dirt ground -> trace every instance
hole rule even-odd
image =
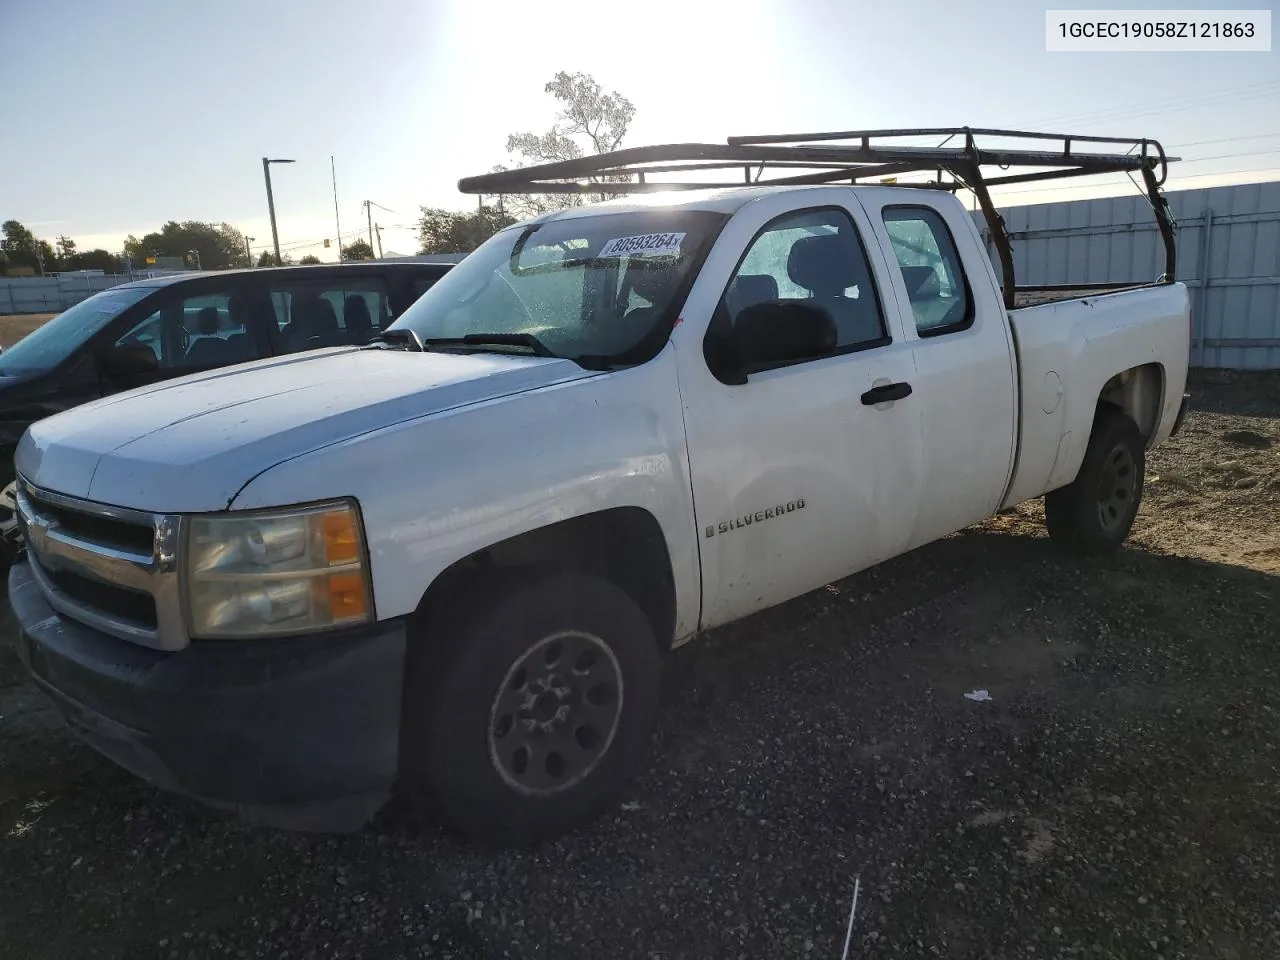
[[[0,955],[18,958],[323,957],[840,958],[855,877],[861,888],[850,957],[993,958],[1280,958],[1280,376],[1219,375],[1194,381],[1197,407],[1180,436],[1152,454],[1147,496],[1129,548],[1097,563],[1065,559],[1047,543],[1037,503],[702,638],[669,659],[659,734],[647,769],[602,820],[532,851],[494,853],[472,848],[429,821],[393,808],[356,836],[322,837],[257,830],[146,786],[74,741],[25,679],[7,647],[0,657]],[[991,691],[989,703],[963,697],[979,687]]]
[[[6,349],[56,315],[52,313],[6,315],[0,316],[0,347]]]

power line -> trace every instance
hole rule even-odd
[[[1206,91],[1191,97],[1173,96],[1129,105],[1055,116],[1024,122],[1023,126],[1033,126],[1052,123],[1100,122],[1161,112],[1176,108],[1201,105],[1232,98],[1247,99],[1269,94],[1280,82],[1266,81]]]
[[[1224,159],[1233,159],[1243,157],[1266,155],[1280,153],[1280,148],[1277,149],[1243,152],[1231,154],[1195,158],[1179,161],[1179,166],[1195,163]]]
[[[990,188],[994,191],[1000,191],[999,197],[1011,196],[1020,194],[1050,192],[1056,192],[1066,190],[1084,190],[1107,187],[1122,186],[1124,182],[1112,181],[1102,181],[1085,185],[1078,185],[1060,186],[1014,190],[1004,190],[998,186]],[[1260,172],[1275,172],[1280,173],[1280,167],[1264,167],[1241,170],[1230,170],[1194,175],[1187,177],[1179,177],[1178,182],[1214,177]]]
[[[1245,136],[1231,137],[1209,140],[1196,141],[1169,145],[1171,149],[1176,148],[1251,140],[1263,139],[1280,136],[1280,131],[1271,133]]]

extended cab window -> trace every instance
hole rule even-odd
[[[936,335],[966,328],[972,323],[972,307],[968,287],[950,231],[936,211],[923,207],[888,207],[883,212],[883,218],[897,259],[912,308],[918,333],[923,336]]]
[[[141,345],[149,347],[156,356],[159,369],[205,368],[229,365],[255,359],[260,355],[249,329],[249,307],[243,297],[231,290],[183,297],[179,291],[162,304],[157,310],[141,320],[116,341],[116,345]]]
[[[279,352],[284,353],[350,344],[363,344],[389,325],[392,312],[383,281],[377,277],[352,277],[347,279],[280,281],[270,284],[269,290],[278,327]]]
[[[825,308],[832,316],[837,326],[837,349],[879,343],[885,338],[885,326],[864,249],[849,215],[837,209],[818,209],[787,214],[769,223],[753,241],[728,286],[722,302],[732,323],[744,307],[769,300],[798,300]]]

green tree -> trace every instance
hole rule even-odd
[[[57,268],[57,256],[47,241],[37,239],[31,231],[17,220],[7,220],[0,227],[3,237],[0,241],[0,251],[6,253],[10,266],[29,267],[41,273]]]
[[[55,244],[58,258],[60,263],[64,264],[72,258],[76,253],[76,242],[71,238],[65,235],[59,235]]]
[[[605,93],[600,85],[588,73],[559,71],[544,88],[559,104],[555,121],[550,130],[543,134],[527,132],[508,135],[506,146],[508,154],[515,158],[517,167],[543,163],[577,159],[589,154],[605,153],[619,148],[635,115],[635,106],[619,92]],[[550,194],[513,197],[505,202],[522,215],[534,215],[581,204],[580,195],[560,195]],[[600,183],[625,181],[629,177],[591,178]],[[603,189],[596,199],[607,199],[609,192]]]
[[[362,239],[357,239],[348,245],[342,248],[342,256],[343,260],[371,260],[375,259],[374,252],[369,243]]]
[[[73,253],[62,262],[62,270],[101,270],[106,273],[116,274],[125,272],[122,258],[99,248],[91,250]]]
[[[487,207],[471,213],[464,213],[435,208],[422,207],[418,228],[420,247],[419,252],[423,254],[461,253],[473,251],[497,231],[516,222],[513,217],[494,208]]]
[[[208,223],[196,221],[169,221],[157,232],[148,233],[140,239],[130,236],[126,238],[125,249],[135,266],[143,265],[147,256],[174,257],[194,261],[189,251],[197,251],[203,270],[217,270],[250,265],[243,234],[228,223]]]
[[[256,267],[271,267],[279,265],[273,253],[269,250],[262,250],[256,263]]]
[[[317,256],[308,254],[302,257],[299,261],[299,265],[317,265],[323,263]]]

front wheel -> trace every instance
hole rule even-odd
[[[406,696],[405,767],[450,823],[474,839],[490,843],[527,843],[559,834],[593,817],[612,799],[643,762],[657,713],[660,655],[649,621],[629,594],[599,577],[575,571],[515,575],[461,597],[416,639],[422,646],[411,654]]]
[[[1083,462],[1076,478],[1071,484],[1048,493],[1045,498],[1046,523],[1051,538],[1063,548],[1080,555],[1095,556],[1116,551],[1127,537],[1141,502],[1145,467],[1145,446],[1141,432],[1132,419],[1115,407],[1101,407],[1097,415]]]

